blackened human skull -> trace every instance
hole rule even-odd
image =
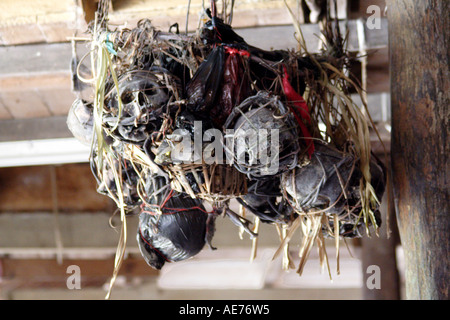
[[[114,86],[106,98],[106,103],[109,114],[104,120],[109,126],[114,127],[117,123],[117,119],[120,117],[117,128],[119,135],[128,140],[136,142],[145,140],[147,136],[147,125],[158,117],[153,114],[166,105],[169,100],[170,95],[166,87],[155,73],[143,71],[133,71],[127,73],[120,78],[118,88],[119,94]],[[122,103],[122,109],[120,110],[119,96]]]
[[[299,142],[299,134],[293,116],[278,98],[265,91],[260,91],[255,95],[246,99],[238,106],[233,109],[224,126],[227,129],[233,129],[232,133],[226,135],[228,158],[234,159],[234,166],[241,172],[254,179],[265,179],[271,176],[276,176],[295,167],[298,161],[298,155],[301,150]]]

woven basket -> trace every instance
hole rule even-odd
[[[178,164],[170,165],[166,167],[168,173],[171,179],[172,188],[176,191],[188,193],[192,198],[197,198],[215,203],[229,200],[247,193],[247,181],[246,176],[238,171],[232,166],[224,164]]]

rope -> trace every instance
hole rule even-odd
[[[166,197],[161,205],[149,204],[142,204],[141,207],[142,210],[141,213],[146,213],[154,216],[167,215],[175,214],[183,212],[187,212],[195,210],[198,210],[204,213],[209,214],[213,214],[216,212],[215,210],[211,211],[207,211],[204,209],[198,206],[191,207],[187,208],[174,208],[166,207],[167,202],[173,197],[174,192],[173,188]],[[144,209],[148,206],[152,207],[157,209],[154,211]]]

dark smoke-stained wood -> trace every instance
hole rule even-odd
[[[395,1],[389,0],[388,7],[390,58],[392,125],[391,159],[392,163],[395,199],[400,235],[405,254],[406,298],[411,299],[449,299],[449,289],[449,197],[450,165],[448,160],[449,152],[448,138],[450,113],[448,47],[450,25],[449,18],[450,3],[446,1],[430,0],[411,0]]]

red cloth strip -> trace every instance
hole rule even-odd
[[[303,119],[309,123],[311,123],[310,113],[306,102],[302,96],[296,92],[290,83],[289,78],[286,67],[283,65],[284,73],[282,78],[282,82],[283,90],[288,101],[290,102],[289,107],[293,113],[299,125],[302,132],[303,136],[306,140],[308,156],[311,158],[314,151],[314,145],[311,134],[306,126],[302,120]]]

